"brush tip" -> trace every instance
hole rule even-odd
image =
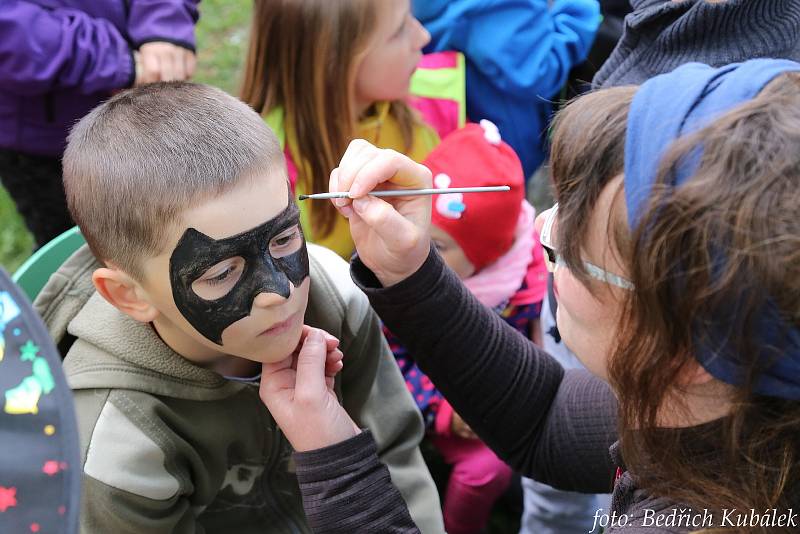
[[[298,200],[301,201],[305,200],[311,197],[308,196],[310,195],[304,195],[302,194],[298,196]]]

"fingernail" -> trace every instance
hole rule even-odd
[[[367,207],[368,199],[363,197],[352,200],[352,205],[356,212],[363,213]]]
[[[346,206],[339,208],[340,213],[344,216],[344,217],[349,219],[353,214],[353,208],[350,206]]]
[[[316,329],[312,329],[307,338],[308,341],[311,341],[317,343],[322,343],[324,342],[324,338],[323,334],[320,330]]]
[[[333,199],[334,206],[341,207],[346,206],[348,202],[347,199],[341,198],[337,198]]]
[[[324,335],[325,335],[326,340],[331,341],[337,341],[338,343],[339,339],[338,338],[326,332]]]

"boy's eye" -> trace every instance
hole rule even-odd
[[[228,266],[223,272],[216,276],[207,279],[205,282],[212,286],[218,285],[223,282],[230,277],[232,273],[236,271],[236,266]]]
[[[276,259],[290,255],[298,251],[302,245],[302,234],[299,225],[295,225],[272,239],[269,245],[269,251],[271,256]]]
[[[223,297],[234,287],[241,277],[244,267],[244,259],[240,257],[236,257],[224,261],[210,268],[199,278],[192,283],[192,289],[196,295],[205,300],[216,300]]]

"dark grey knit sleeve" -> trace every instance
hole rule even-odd
[[[593,88],[639,84],[656,75],[668,72],[687,62],[700,62],[716,67],[762,57],[800,60],[800,5],[797,0],[727,0],[721,3],[704,0],[630,0],[634,11],[625,18],[624,30],[619,43],[593,79]]]
[[[531,449],[528,476],[563,490],[591,493],[608,493],[612,491],[616,467],[609,452],[609,447],[618,439],[616,423],[617,404],[608,384],[585,370],[572,369],[566,371],[550,410],[544,419],[537,443]]]
[[[305,511],[309,525],[315,533],[338,534],[382,533],[393,534],[419,534],[418,530],[410,516],[405,502],[397,489],[393,486],[388,469],[378,460],[376,443],[368,429],[353,438],[325,448],[293,455]]]
[[[356,256],[351,264],[351,276],[368,296],[376,312],[414,355],[421,370],[428,375],[454,408],[489,447],[516,470],[558,488],[586,492],[609,491],[614,474],[607,448],[614,442],[615,401],[607,385],[587,372],[564,381],[564,372],[559,363],[511,327],[496,314],[482,305],[463,285],[432,248],[427,260],[415,274],[394,286],[385,289]]]

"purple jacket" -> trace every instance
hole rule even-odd
[[[0,0],[0,148],[41,155],[60,156],[64,148],[67,134],[72,125],[116,89],[128,87],[133,83],[135,75],[132,50],[149,41],[166,41],[194,50],[194,25],[198,18],[198,0]]]

